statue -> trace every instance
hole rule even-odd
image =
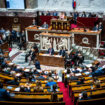
[[[67,44],[68,46],[67,42],[67,39],[65,38],[61,38],[59,43],[58,44],[58,50],[59,50],[63,47],[64,48],[68,48]]]
[[[43,37],[42,42],[43,42],[42,46],[44,47],[41,48],[48,49],[51,45],[51,43],[49,39],[47,38],[49,37]]]

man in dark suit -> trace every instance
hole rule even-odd
[[[103,29],[103,25],[101,21],[99,24],[99,28],[98,26],[99,30],[101,30]]]
[[[3,89],[3,85],[4,84],[0,83],[0,100],[3,100],[1,101],[6,100],[10,97],[9,91],[8,93],[6,89]]]
[[[32,21],[32,25],[36,25],[36,20],[34,18]]]
[[[36,58],[35,61],[35,65],[36,69],[41,69],[40,64],[40,63]]]
[[[97,24],[93,29],[93,31],[98,31],[99,29],[99,25]]]
[[[65,49],[64,51],[63,46],[59,52],[59,56],[60,54],[63,58],[65,55]]]
[[[48,27],[48,25],[45,21],[42,26],[43,28],[47,29]]]
[[[51,45],[47,52],[48,54],[53,55],[54,53],[54,49],[52,47]]]
[[[71,73],[70,76],[70,80],[78,80],[78,78],[79,77],[75,76],[75,73]]]
[[[66,70],[67,67],[71,67],[72,65],[72,61],[70,57],[70,52],[68,50],[66,54],[65,53],[65,58],[64,59],[65,63],[64,64]]]
[[[46,78],[45,77],[44,78],[43,73],[41,73],[36,79],[42,80]]]

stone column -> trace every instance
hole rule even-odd
[[[74,42],[74,33],[72,33],[72,44],[76,44]]]
[[[26,41],[28,41],[28,34],[27,30],[25,30],[26,36]]]
[[[97,34],[97,36],[96,47],[98,50],[99,46],[99,34]]]
[[[0,0],[0,8],[6,8],[6,1],[4,0]]]
[[[70,36],[68,39],[68,50],[70,50]]]

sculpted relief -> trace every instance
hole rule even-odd
[[[47,49],[52,45],[52,47],[53,47],[55,51],[59,51],[62,47],[66,49],[68,49],[68,39],[66,38],[56,38],[58,37],[53,38],[49,37],[51,38],[47,37],[43,37],[41,41],[43,41],[40,43],[42,43],[41,47],[42,46],[41,48],[46,50]]]

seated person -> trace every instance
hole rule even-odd
[[[77,81],[77,85],[84,84],[85,78],[82,77],[80,80],[81,81]]]
[[[76,77],[74,73],[70,73],[70,80],[78,80],[78,78],[77,75]]]
[[[4,84],[0,83],[0,101],[3,101],[9,99],[10,96],[9,91],[8,93],[6,89],[3,89],[3,85]]]
[[[93,29],[93,31],[99,31],[99,25],[97,24]]]
[[[19,85],[19,79],[18,78],[14,78],[14,80],[8,81],[7,84],[15,85]]]
[[[65,55],[65,51],[63,47],[62,47],[59,52],[59,56],[60,54],[63,58]]]
[[[47,79],[51,78],[52,77],[52,73],[50,72],[49,71]]]
[[[36,80],[34,76],[32,75],[31,74],[28,78],[29,82],[35,82]]]
[[[77,67],[76,68],[75,66],[74,71],[71,72],[75,73],[79,73],[79,71]]]
[[[34,87],[34,92],[43,92],[44,91],[42,85],[40,81],[37,81],[36,83],[36,87]]]
[[[53,12],[53,16],[58,16],[58,14],[56,10]]]
[[[1,34],[5,33],[5,29],[3,27],[0,29],[0,33],[3,33]]]
[[[57,83],[53,81],[55,80],[51,77],[50,79],[49,77],[48,83],[47,81],[46,86],[50,86],[48,87],[55,85]]]
[[[63,12],[61,12],[59,16],[59,19],[63,20],[66,19],[65,13]]]
[[[26,83],[25,86],[25,92],[31,92],[31,84],[30,83]]]
[[[86,13],[84,11],[81,16],[82,17],[86,17]]]
[[[48,54],[53,55],[54,55],[54,49],[52,47],[51,45],[47,52]]]
[[[41,73],[40,76],[37,77],[37,79],[45,79],[45,76],[44,78],[43,73]]]
[[[92,78],[94,79],[94,83],[96,87],[96,88],[100,88],[100,79],[99,81],[97,77]]]
[[[25,92],[25,89],[24,85],[21,85],[20,88],[20,92]]]
[[[102,30],[103,29],[103,25],[102,22],[99,22],[99,30]]]
[[[33,69],[34,73],[35,74],[40,74],[37,70],[36,68]]]
[[[90,99],[90,96],[89,98],[86,91],[83,91],[79,96],[80,101],[81,100],[85,100]]]
[[[47,29],[48,27],[48,25],[45,21],[42,26],[42,28],[43,28]]]

